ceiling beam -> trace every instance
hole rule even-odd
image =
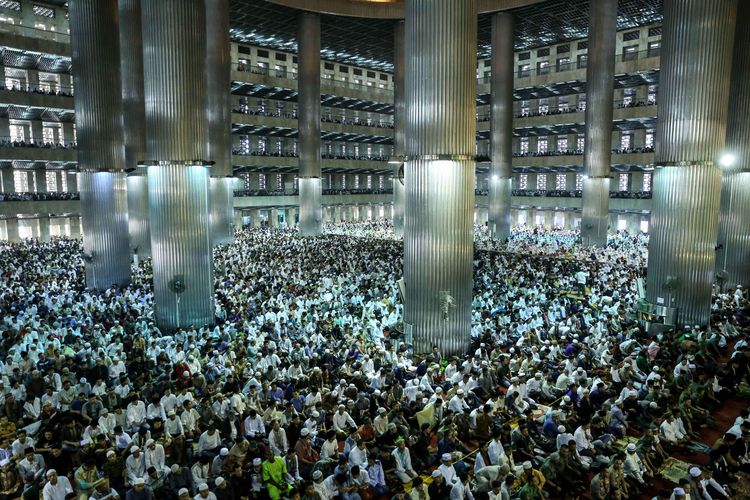
[[[373,1],[363,0],[268,0],[271,2],[280,5],[297,9],[329,14],[356,17],[384,19],[404,19],[404,0],[377,0]],[[478,0],[478,10],[480,14],[524,7],[541,2],[545,0]]]

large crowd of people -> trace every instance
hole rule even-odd
[[[742,409],[720,433],[720,440],[705,444],[704,433],[722,424],[716,412],[729,401],[748,397],[748,293],[740,287],[714,296],[712,327],[686,326],[651,335],[634,316],[647,257],[647,236],[617,233],[603,249],[583,248],[572,231],[516,228],[507,243],[494,242],[482,227],[476,227],[475,288],[470,346],[462,356],[445,356],[437,344],[430,353],[412,353],[404,342],[398,281],[402,274],[402,245],[386,221],[330,223],[321,238],[300,238],[294,229],[252,228],[236,232],[236,243],[215,249],[216,323],[163,332],[153,323],[149,260],[134,266],[131,286],[91,292],[85,288],[81,243],[66,239],[0,244],[0,354],[3,358],[0,386],[0,499],[266,499],[341,500],[410,499],[576,499],[615,500],[635,498],[696,499],[742,498],[750,462],[750,412]],[[660,468],[675,458],[688,466],[673,484],[659,477]]]

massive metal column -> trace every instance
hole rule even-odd
[[[726,154],[734,156],[735,161],[723,174],[718,242],[723,246],[717,253],[716,270],[722,273],[722,277],[728,286],[750,286],[750,124],[744,111],[750,109],[750,66],[747,61],[750,56],[750,29],[746,22],[738,22],[735,35],[733,71],[730,90],[729,113],[727,125]],[[750,2],[741,2],[738,7],[737,19],[747,20],[750,15]]]
[[[120,34],[123,112],[125,147],[125,164],[127,169],[136,169],[127,177],[128,227],[131,252],[140,256],[150,256],[150,238],[148,214],[148,189],[145,169],[137,168],[138,163],[146,160],[144,86],[143,77],[143,43],[140,0],[119,0]]]
[[[321,234],[322,229],[320,132],[320,19],[318,13],[302,12],[299,19],[298,34],[298,108],[299,140],[299,203],[300,211],[299,224],[300,234],[304,236],[316,236]]]
[[[142,15],[144,42],[144,69],[149,207],[156,322],[161,328],[169,330],[190,324],[201,325],[214,322],[214,314],[212,249],[209,222],[209,168],[205,165],[207,137],[206,122],[206,81],[205,77],[206,39],[205,0],[142,0]]]
[[[231,105],[230,101],[231,71],[229,28],[229,0],[206,0],[207,14],[207,59],[206,63],[207,79],[207,96],[208,104],[206,116],[208,124],[208,158],[214,162],[211,172],[210,191],[211,197],[210,220],[213,245],[230,243],[234,240],[232,159],[231,152]]]
[[[405,194],[403,157],[405,153],[405,116],[406,112],[405,93],[405,42],[404,37],[405,21],[397,21],[394,28],[394,158],[391,163],[393,167],[393,224],[394,232],[397,237],[403,237],[404,227]]]
[[[74,85],[76,90],[75,109],[76,113],[78,166],[81,172],[80,192],[86,274],[86,283],[89,288],[100,289],[114,285],[127,285],[130,281],[130,261],[128,249],[127,203],[125,183],[121,85],[119,64],[112,65],[112,61],[119,61],[118,16],[117,0],[72,0],[69,9]]]
[[[596,246],[605,246],[607,242],[609,207],[609,196],[611,169],[611,156],[613,113],[614,73],[616,41],[617,0],[589,0],[590,25],[587,70],[587,94],[584,157],[584,177],[583,181],[581,237],[583,245]]]
[[[501,12],[494,14],[492,21],[491,97],[491,166],[489,182],[489,209],[488,224],[490,233],[495,239],[504,240],[510,235],[511,223],[510,219],[512,184],[513,99],[514,61],[514,22],[512,14]]]
[[[406,287],[405,324],[407,339],[413,333],[414,352],[427,353],[435,343],[447,355],[463,354],[469,343],[471,324],[474,187],[476,115],[477,4],[475,0],[407,0],[405,37],[406,41],[406,156],[405,173],[406,203],[404,241],[404,271]]]
[[[721,173],[715,162],[724,148],[736,13],[736,0],[666,0],[664,4],[664,22],[657,131],[655,153],[656,168],[653,187],[647,290],[647,300],[653,304],[678,308],[678,319],[686,324],[707,324],[709,320],[721,189]]]

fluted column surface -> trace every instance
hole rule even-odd
[[[234,240],[233,217],[233,199],[231,186],[227,185],[232,175],[231,138],[231,106],[229,90],[231,86],[231,67],[229,25],[229,0],[206,0],[207,12],[207,85],[208,159],[214,162],[210,175],[215,178],[227,179],[218,184],[212,181],[211,186],[211,222],[213,245],[230,243]]]
[[[231,244],[234,240],[234,225],[233,190],[234,179],[231,177],[222,177],[220,178],[212,177],[210,183],[210,197],[211,201],[210,212],[210,221],[213,245],[226,244]]]
[[[406,42],[406,167],[405,171],[406,203],[404,241],[404,273],[406,285],[405,328],[413,337],[415,353],[428,352],[434,343],[446,354],[462,354],[469,344],[471,323],[474,184],[474,156],[476,124],[476,75],[477,9],[475,0],[407,0],[405,36]]]
[[[117,0],[72,0],[69,8],[73,77],[76,94],[75,100],[78,166],[81,172],[80,197],[85,250],[89,256],[86,262],[86,283],[89,288],[102,289],[113,284],[126,285],[130,280],[126,187],[124,173],[124,146],[120,66],[111,62],[120,60],[118,31],[119,19]]]
[[[169,164],[148,167],[148,176],[152,241],[154,288],[156,321],[160,327],[169,330],[194,324],[198,327],[214,322],[213,267],[208,215],[209,209],[209,169],[203,165],[189,166]],[[180,293],[175,292],[175,285],[178,281],[184,285],[184,291]]]
[[[687,324],[707,324],[709,320],[721,191],[721,173],[715,163],[724,148],[736,9],[736,0],[666,0],[664,4],[664,24],[660,78],[660,91],[655,151],[656,171],[654,177],[647,287],[647,299],[654,304],[678,308],[678,321]]]
[[[299,140],[299,176],[300,234],[304,236],[316,236],[321,234],[322,229],[320,132],[320,18],[318,14],[303,11],[299,16],[298,35],[298,108]]]
[[[206,94],[205,63],[206,57],[205,0],[142,0],[142,17],[144,40],[144,92],[145,100],[147,161],[180,161],[207,160]]]
[[[750,65],[747,60],[750,56],[750,29],[747,22],[738,22],[736,28],[733,55],[733,70],[730,89],[729,113],[727,127],[726,152],[735,156],[735,164],[724,172],[718,242],[724,246],[717,252],[716,271],[726,271],[726,283],[730,286],[740,285],[750,287],[750,126],[745,113],[739,110],[750,110]],[[739,2],[737,20],[746,20],[750,14],[750,2]]]
[[[151,255],[151,246],[149,226],[148,186],[145,169],[142,173],[127,176],[127,198],[128,220],[128,227],[130,243],[130,251],[137,254],[142,257],[146,257]]]
[[[80,193],[81,221],[84,237],[84,249],[87,287],[95,289],[104,289],[113,285],[124,286],[130,282],[130,263],[127,206],[127,186],[124,172],[84,171],[80,173]]]
[[[514,60],[514,20],[512,14],[501,12],[493,15],[492,24],[491,91],[491,162],[489,184],[489,209],[488,220],[490,232],[495,239],[504,240],[510,235],[511,223],[510,219],[512,186],[513,96]]]
[[[128,227],[131,251],[136,251],[141,256],[150,256],[150,238],[149,227],[146,170],[137,168],[138,162],[146,160],[144,86],[143,75],[143,42],[140,0],[119,0],[120,30],[120,63],[122,78],[122,88],[125,166],[129,169],[136,169],[128,178]],[[144,177],[139,181],[131,180],[134,175]]]
[[[214,318],[213,269],[209,208],[210,204],[209,169],[205,166],[208,140],[206,121],[206,33],[205,0],[142,0],[142,16],[144,39],[144,62],[149,206],[156,324],[169,331],[181,326],[211,324]]]
[[[118,35],[119,23],[117,0],[71,0],[69,8],[69,22],[71,35],[72,69],[76,97],[75,101],[77,149],[79,170],[122,170],[124,166],[124,152],[121,86],[119,65],[111,63],[120,59]]]
[[[393,166],[393,224],[394,232],[397,237],[402,237],[404,229],[405,194],[404,179],[404,167],[401,162],[405,153],[405,115],[406,111],[405,90],[405,42],[404,37],[405,21],[397,21],[394,26],[394,150],[395,162]]]
[[[583,184],[581,234],[582,244],[590,246],[605,246],[607,242],[607,235],[609,215],[609,192],[611,169],[612,128],[614,97],[614,74],[616,43],[617,0],[589,0],[590,21],[587,72],[587,96],[585,117],[584,174],[587,178]]]

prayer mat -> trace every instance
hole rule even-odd
[[[691,441],[687,444],[687,448],[691,451],[695,453],[700,453],[708,455],[712,449],[712,447],[700,442],[695,441]]]
[[[661,466],[658,472],[659,475],[673,483],[678,484],[679,480],[688,476],[688,471],[691,465],[683,461],[670,457]]]
[[[730,497],[738,499],[744,498],[745,499],[750,498],[750,474],[740,472],[735,473],[738,480],[730,485],[735,494]]]
[[[638,438],[633,436],[626,436],[625,438],[619,439],[614,442],[614,446],[621,452],[625,452],[626,448],[628,444],[632,443],[636,445],[638,444]]]

